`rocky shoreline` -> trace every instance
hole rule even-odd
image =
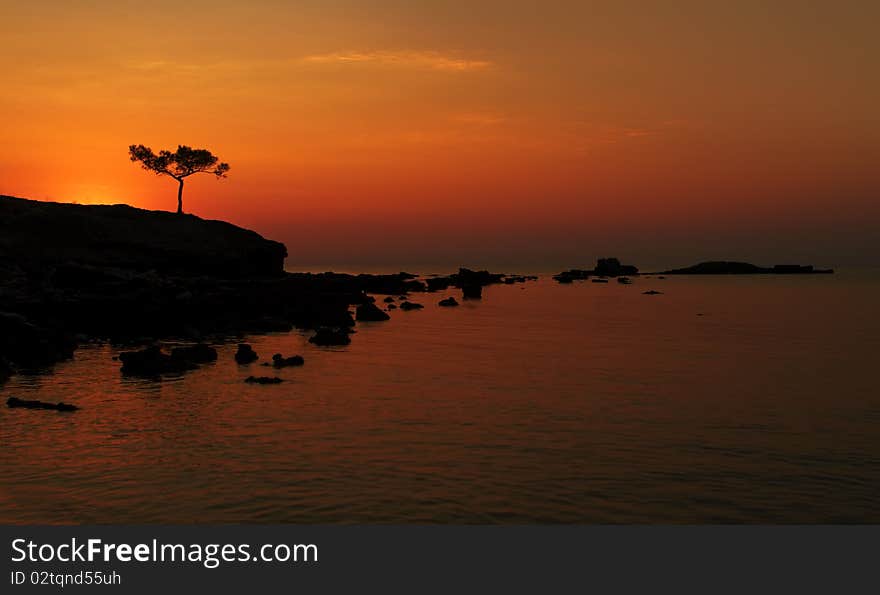
[[[388,314],[376,307],[370,294],[404,297],[454,286],[462,290],[463,297],[479,298],[483,285],[522,282],[527,278],[465,269],[444,277],[433,277],[424,283],[408,272],[386,275],[284,272],[283,265],[287,252],[284,245],[224,222],[204,220],[193,216],[140,210],[124,205],[90,206],[41,202],[0,196],[0,382],[16,371],[39,370],[71,357],[79,343],[100,341],[125,346],[148,345],[159,340],[214,341],[256,333],[309,329],[317,332],[310,340],[317,345],[347,344],[355,319],[349,308],[355,305],[358,320],[388,320]],[[134,368],[182,369],[196,363],[189,352],[167,355],[151,350],[143,361],[135,359]],[[422,306],[404,299],[400,305],[403,310]]]

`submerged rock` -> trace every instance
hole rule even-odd
[[[627,277],[618,277],[617,279],[618,283],[623,284],[631,284],[632,280]]]
[[[398,306],[392,303],[393,304],[389,304],[387,307],[388,310],[393,310],[398,308]]]
[[[392,296],[388,296],[382,300],[386,303],[391,303],[395,302],[395,298]]]
[[[590,281],[593,283],[608,283],[608,281],[607,279],[599,278],[595,278]]]
[[[339,329],[329,328],[322,328],[317,330],[316,334],[309,339],[309,342],[319,346],[342,346],[350,344],[351,340],[347,331]]]
[[[399,306],[401,310],[407,311],[419,309],[423,308],[422,304],[407,301],[403,301]]]
[[[75,411],[79,409],[77,406],[63,402],[51,403],[35,400],[24,400],[14,397],[10,397],[7,401],[7,406],[10,408],[15,408],[38,409],[62,411],[68,412],[71,411]]]
[[[238,344],[238,349],[234,357],[237,363],[243,365],[251,363],[259,359],[258,355],[249,344],[243,344]]]
[[[645,295],[658,295],[662,294],[662,292],[654,290],[649,290],[642,293]]]
[[[444,307],[452,307],[460,305],[454,297],[451,296],[438,302],[438,305]]]
[[[377,307],[374,303],[366,302],[357,307],[355,319],[359,321],[382,321],[389,320],[390,316]]]
[[[276,377],[265,377],[263,376],[259,377],[253,376],[249,376],[245,381],[246,383],[259,384],[278,384],[284,381],[283,379]]]
[[[281,353],[275,353],[272,358],[272,365],[276,368],[281,368],[295,366],[300,366],[304,365],[304,357],[297,355],[285,358]]]

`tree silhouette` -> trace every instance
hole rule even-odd
[[[166,175],[171,177],[179,183],[178,194],[178,206],[177,213],[182,215],[182,195],[185,178],[196,173],[204,173],[211,174],[218,178],[224,178],[231,167],[226,163],[218,163],[219,159],[206,149],[194,149],[188,146],[179,145],[176,152],[161,150],[157,156],[150,148],[143,145],[129,145],[129,155],[132,162],[139,162],[143,169],[154,172],[158,175]]]

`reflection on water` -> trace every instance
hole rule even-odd
[[[291,522],[303,523],[392,522],[542,523],[547,522],[880,522],[880,397],[875,376],[880,359],[880,283],[840,277],[763,277],[639,279],[631,286],[579,283],[563,286],[549,281],[487,288],[482,302],[463,302],[459,308],[436,308],[436,302],[453,292],[416,296],[426,307],[423,311],[393,312],[391,322],[359,324],[350,347],[316,348],[299,332],[250,338],[263,362],[276,352],[305,355],[306,366],[279,370],[233,363],[234,343],[219,346],[219,362],[162,382],[122,377],[110,346],[86,347],[47,376],[16,376],[0,389],[2,396],[76,403],[83,409],[73,414],[0,408],[0,522],[88,523]],[[278,386],[244,385],[247,375],[268,373],[286,379]],[[653,287],[664,295],[642,295]]]

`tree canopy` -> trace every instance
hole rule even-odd
[[[184,179],[189,176],[198,173],[205,173],[213,175],[219,178],[224,178],[231,167],[226,163],[222,162],[207,149],[196,149],[180,144],[175,152],[163,150],[157,154],[149,147],[140,144],[129,146],[129,157],[132,162],[139,162],[143,169],[153,172],[158,175],[166,175],[178,181],[178,213],[183,213],[182,198]]]
[[[197,173],[206,173],[214,175],[219,178],[225,177],[230,168],[227,163],[223,163],[207,149],[196,149],[183,145],[179,145],[176,151],[161,150],[158,154],[153,153],[152,149],[141,144],[129,146],[129,155],[132,162],[140,162],[143,169],[154,172],[158,175],[167,175],[177,180],[184,178]]]

